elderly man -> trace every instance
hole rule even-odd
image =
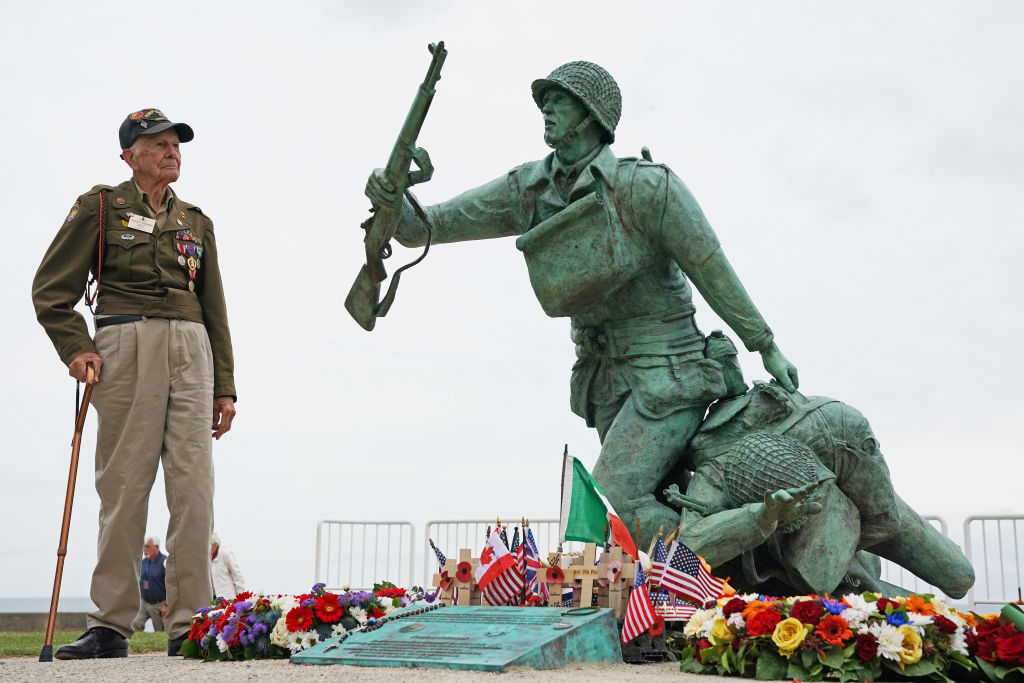
[[[124,657],[141,596],[134,588],[140,573],[139,547],[145,532],[150,491],[161,462],[170,516],[166,542],[171,553],[166,565],[168,654],[177,655],[195,609],[209,602],[209,541],[213,526],[213,490],[212,439],[229,431],[236,412],[232,349],[212,221],[196,206],[181,200],[169,187],[180,176],[180,143],[194,139],[189,125],[172,122],[156,108],[132,112],[119,127],[120,156],[132,170],[132,178],[115,187],[99,185],[77,199],[42,261],[32,286],[36,314],[73,378],[86,382],[88,367],[94,372],[93,404],[99,416],[95,467],[100,506],[98,554],[90,595],[98,609],[88,616],[88,631],[78,641],[57,649],[57,659]],[[95,338],[90,338],[85,319],[73,309],[84,290],[91,305],[86,281],[92,269],[96,283]]]
[[[695,323],[689,279],[750,350],[759,352],[768,371],[789,389],[797,386],[797,371],[778,350],[772,333],[736,277],[703,213],[683,183],[665,165],[615,157],[610,149],[621,112],[621,94],[615,81],[600,65],[572,61],[532,84],[533,97],[543,116],[545,141],[554,151],[545,158],[519,166],[498,179],[425,210],[426,226],[409,200],[404,200],[378,168],[368,179],[366,195],[380,207],[404,203],[396,237],[407,247],[426,243],[428,226],[434,243],[520,235],[517,245],[524,253],[535,293],[547,315],[570,317],[578,358],[571,377],[571,408],[597,430],[603,445],[593,474],[630,531],[639,522],[646,539],[662,525],[674,529],[679,515],[654,497],[714,399],[743,392],[746,387],[727,382],[729,366],[735,367],[735,350],[727,339],[707,340]]]
[[[141,602],[138,614],[132,625],[132,631],[140,631],[144,630],[146,622],[152,620],[155,631],[164,631],[163,619],[167,612],[165,576],[165,565],[166,555],[160,552],[160,539],[154,536],[147,536],[143,548],[143,558],[139,581],[141,597]]]

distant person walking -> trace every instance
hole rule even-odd
[[[245,579],[233,555],[230,551],[221,550],[219,537],[215,532],[211,538],[211,550],[210,579],[213,592],[215,597],[222,597],[229,600],[245,590]]]
[[[144,630],[146,622],[151,619],[154,627],[154,631],[164,631],[163,618],[167,615],[165,573],[165,561],[167,556],[160,551],[160,539],[155,536],[147,536],[143,548],[143,558],[139,581],[141,597],[141,602],[138,614],[132,624],[132,631],[140,631]]]

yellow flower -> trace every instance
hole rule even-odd
[[[772,635],[772,639],[779,649],[779,653],[787,657],[791,656],[807,635],[808,629],[800,620],[791,617],[781,621],[777,624]]]
[[[903,637],[903,643],[899,654],[901,665],[913,664],[919,661],[922,656],[922,639],[914,629],[908,623],[900,626],[897,630]]]
[[[712,644],[723,644],[728,643],[735,639],[735,635],[729,627],[725,618],[721,617],[715,619],[713,625],[709,639]]]

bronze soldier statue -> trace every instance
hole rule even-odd
[[[644,159],[616,157],[610,150],[623,105],[618,85],[606,70],[590,62],[576,61],[561,66],[532,84],[532,95],[543,116],[544,140],[554,151],[541,160],[524,163],[495,180],[423,210],[382,168],[372,172],[365,191],[378,209],[401,212],[395,235],[406,246],[512,236],[525,257],[535,294],[549,317],[569,317],[577,355],[571,378],[571,409],[597,430],[603,446],[593,474],[629,529],[641,527],[641,539],[649,539],[660,526],[675,527],[680,514],[656,498],[712,401],[743,392],[746,387],[728,379],[737,368],[734,347],[726,338],[707,340],[695,322],[690,282],[751,351],[760,352],[765,368],[785,389],[797,390],[797,369],[780,353],[773,334],[737,278],[715,234],[689,190],[666,166]]]

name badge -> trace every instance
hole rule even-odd
[[[129,219],[127,227],[133,229],[152,234],[155,227],[155,219],[135,214],[129,214]]]

